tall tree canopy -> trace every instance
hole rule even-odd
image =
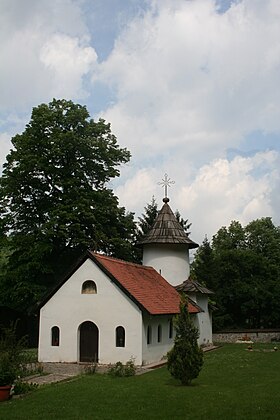
[[[192,274],[204,283],[215,292],[215,298],[218,309],[213,316],[215,330],[227,327],[248,327],[253,328],[268,327],[278,327],[280,320],[280,310],[279,306],[280,294],[280,228],[274,225],[271,218],[267,217],[253,221],[243,228],[239,222],[233,221],[228,228],[222,227],[212,239],[212,244],[206,239],[197,252],[192,267]]]
[[[43,291],[53,284],[55,278],[68,267],[80,253],[89,248],[127,259],[131,258],[132,243],[135,233],[133,214],[126,214],[125,209],[118,206],[118,199],[107,186],[107,182],[119,175],[119,166],[129,161],[130,153],[118,146],[116,138],[111,132],[110,125],[101,119],[97,122],[89,118],[86,107],[64,100],[54,100],[48,104],[43,104],[33,109],[31,119],[24,132],[13,137],[12,142],[14,149],[8,154],[0,182],[0,193],[2,205],[0,209],[2,230],[9,235],[9,244],[11,251],[7,266],[7,273],[1,283],[8,302],[15,301],[19,307],[24,307],[38,298]]]

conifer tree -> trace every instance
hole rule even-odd
[[[155,221],[158,214],[158,205],[154,196],[152,196],[151,203],[147,204],[144,208],[145,212],[141,214],[143,215],[137,219],[139,219],[138,226],[138,235],[137,239],[139,240],[146,234],[150,231]]]
[[[188,304],[186,296],[182,294],[180,306],[180,312],[175,321],[175,326],[176,334],[174,342],[174,346],[168,354],[168,360],[167,367],[173,377],[181,381],[182,385],[190,385],[191,381],[198,376],[203,364],[203,353],[197,343],[198,335],[198,330],[194,325],[190,317],[188,310]]]
[[[187,235],[188,236],[189,236],[191,232],[189,230],[192,224],[188,222],[188,219],[184,219],[181,215],[179,211],[180,210],[176,210],[174,214],[178,222],[180,223],[184,230]]]

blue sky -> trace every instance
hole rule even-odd
[[[228,225],[231,220],[240,220],[243,225],[258,217],[271,216],[275,224],[280,224],[279,208],[280,172],[280,2],[276,0],[67,0],[1,0],[0,5],[0,165],[4,162],[11,145],[10,140],[13,135],[22,132],[30,117],[32,107],[44,102],[49,102],[53,97],[71,99],[75,102],[85,104],[93,118],[103,117],[110,122],[121,146],[126,147],[132,152],[131,162],[122,168],[120,178],[110,184],[119,198],[120,204],[139,215],[153,194],[160,205],[163,191],[157,184],[166,172],[176,183],[170,190],[171,206],[192,222],[192,238],[200,243],[206,233],[209,238],[223,225]]]

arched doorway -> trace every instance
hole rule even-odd
[[[98,348],[99,334],[98,327],[94,323],[89,321],[85,321],[80,325],[79,329],[80,335],[79,333],[79,338],[80,362],[98,362]]]

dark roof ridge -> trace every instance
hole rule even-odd
[[[153,267],[151,266],[144,265],[139,263],[129,262],[131,261],[126,261],[122,259],[115,257],[109,256],[105,254],[103,254],[90,250],[87,252],[94,256],[96,256],[99,258],[100,258],[112,261],[112,260],[118,263],[123,263],[121,264],[129,265],[141,268],[148,269],[153,269]]]

